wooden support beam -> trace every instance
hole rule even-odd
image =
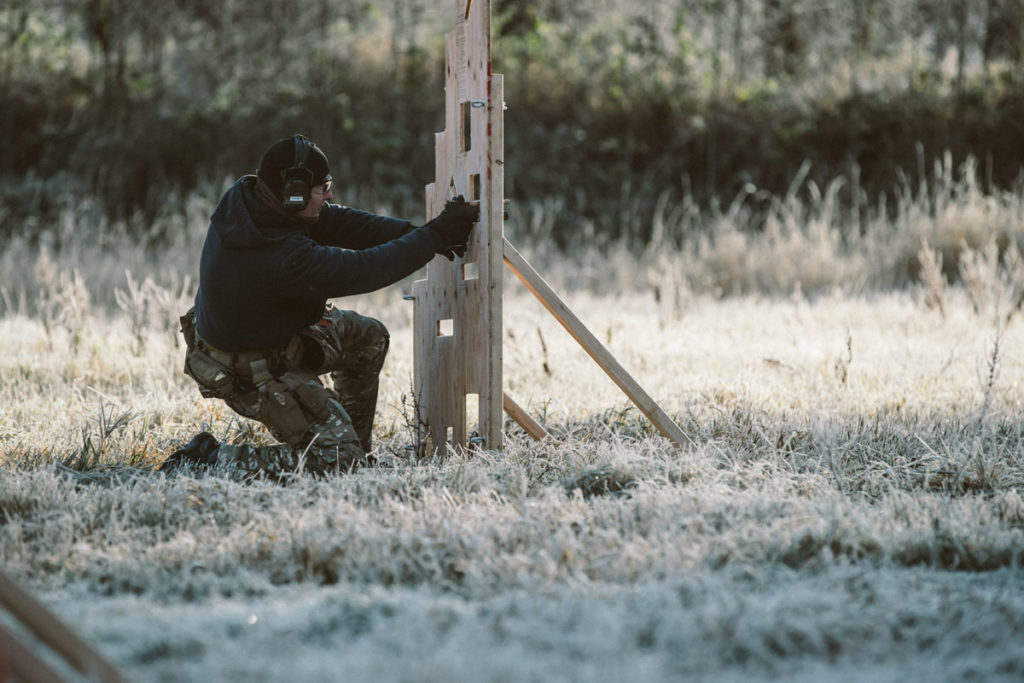
[[[680,447],[689,438],[618,362],[611,353],[607,350],[509,241],[504,238],[504,262],[549,311],[655,426],[661,434]]]
[[[56,670],[52,665],[36,654],[11,633],[0,628],[0,681],[7,683],[63,683],[68,680],[64,675]]]
[[[11,579],[0,571],[0,604],[37,637],[78,671],[103,683],[127,683],[125,679],[113,664],[60,620],[52,611],[21,588]]]
[[[503,392],[503,410],[533,438],[538,441],[548,438],[550,435],[539,422],[536,421],[527,411],[517,404],[507,392]]]

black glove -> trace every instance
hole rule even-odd
[[[425,224],[441,236],[444,245],[436,251],[452,261],[455,255],[464,256],[469,236],[475,222],[479,221],[479,207],[468,204],[461,194],[447,202],[443,211],[435,218]]]

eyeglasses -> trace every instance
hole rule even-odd
[[[314,192],[320,195],[325,195],[330,193],[333,184],[333,180],[328,180],[320,186],[313,188]]]

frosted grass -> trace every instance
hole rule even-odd
[[[201,428],[226,441],[269,442],[267,432],[200,395],[184,374],[173,324],[189,303],[188,271],[202,231],[180,230],[181,240],[159,264],[131,244],[120,253],[82,239],[51,255],[24,238],[5,245],[0,264],[0,559],[4,568],[111,656],[133,680],[650,681],[677,680],[1019,680],[1024,674],[1024,382],[1024,266],[1011,245],[1020,238],[1020,195],[987,199],[949,170],[936,191],[901,203],[894,225],[871,224],[860,242],[839,240],[828,202],[806,208],[788,197],[765,236],[736,231],[742,208],[718,217],[708,239],[674,250],[682,223],[662,226],[665,241],[643,254],[582,252],[571,262],[539,264],[567,302],[691,438],[673,450],[545,311],[511,278],[505,283],[504,387],[551,430],[553,441],[535,444],[510,422],[503,452],[453,452],[421,462],[411,458],[412,305],[400,298],[406,284],[336,303],[380,318],[392,332],[392,350],[384,368],[375,437],[382,466],[339,478],[244,483],[220,476],[162,476],[152,468]],[[962,286],[941,277],[907,284],[907,263],[949,263],[962,250]],[[197,199],[187,207],[193,228],[207,208]],[[990,239],[993,230],[1008,237],[1001,254]]]
[[[658,303],[640,295],[567,297],[575,310],[679,421],[693,440],[677,452],[662,440],[533,300],[511,290],[506,301],[506,385],[546,423],[557,439],[537,445],[511,425],[504,452],[454,453],[419,463],[409,459],[402,398],[411,380],[409,315],[398,296],[356,302],[361,310],[377,308],[393,332],[393,351],[385,370],[376,440],[384,466],[341,477],[247,484],[218,476],[164,477],[150,468],[203,425],[223,439],[269,439],[197,393],[179,373],[179,350],[161,330],[149,330],[141,357],[132,354],[134,335],[125,317],[89,316],[76,351],[59,331],[49,343],[39,321],[12,315],[0,321],[5,347],[0,425],[0,540],[5,568],[113,657],[133,680],[283,680],[507,681],[789,680],[1015,680],[1024,672],[1024,533],[1021,321],[999,327],[975,313],[965,293],[951,288],[944,318],[907,292],[867,297],[693,299],[679,319],[658,317]],[[579,487],[587,475],[607,477],[622,485],[606,494]],[[124,412],[131,419],[103,435]],[[93,458],[79,471],[83,451]]]

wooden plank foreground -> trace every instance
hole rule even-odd
[[[40,641],[77,671],[94,680],[103,683],[126,683],[126,679],[113,664],[90,644],[75,633],[48,608],[15,583],[10,577],[0,570],[0,605],[18,622],[35,635]],[[0,626],[0,666],[6,660],[7,672],[0,667],[0,680],[4,683],[60,683],[67,680],[30,647]]]

